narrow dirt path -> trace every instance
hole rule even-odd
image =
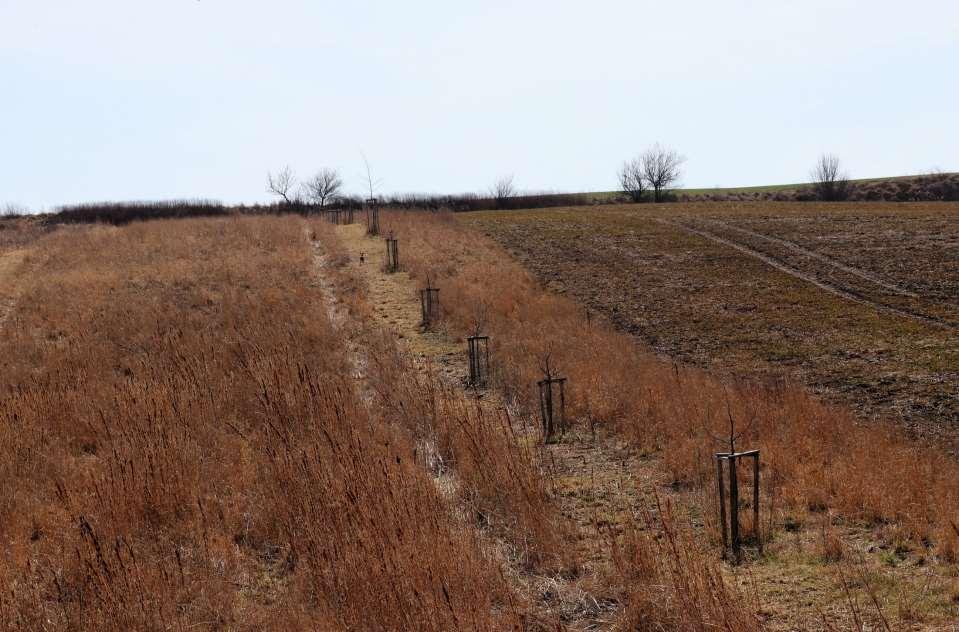
[[[399,343],[410,352],[417,370],[423,372],[430,371],[440,379],[456,385],[465,384],[466,363],[462,348],[439,333],[422,331],[415,283],[405,272],[387,274],[381,270],[379,258],[373,251],[383,244],[381,240],[367,237],[362,227],[355,225],[337,226],[336,232],[349,257],[348,272],[365,282],[367,293],[364,300],[372,307],[375,320],[373,326],[393,333]],[[485,548],[498,563],[515,593],[523,597],[545,621],[557,616],[563,623],[562,631],[592,630],[615,614],[617,604],[594,596],[576,583],[552,576],[540,576],[518,566],[507,542],[476,526],[475,521],[459,500],[460,482],[454,469],[450,469],[438,456],[439,452],[431,439],[417,442],[417,450],[423,457],[425,469],[430,473],[437,488],[447,501],[453,516],[463,529],[475,532]],[[359,392],[369,405],[375,396],[370,387],[367,371],[371,351],[362,344],[363,324],[354,322],[340,298],[346,289],[338,286],[330,269],[331,259],[320,244],[313,242],[316,283],[322,291],[327,313],[337,332],[345,341]],[[486,393],[479,403],[485,406],[502,405],[493,393]],[[609,478],[602,463],[594,466],[601,481]],[[569,494],[579,486],[574,481],[562,483]],[[565,469],[557,477],[567,476]]]
[[[441,333],[422,331],[418,287],[408,273],[401,271],[388,275],[383,269],[385,247],[383,239],[366,236],[364,227],[358,224],[336,226],[336,233],[349,255],[351,270],[366,282],[368,290],[367,300],[373,308],[376,321],[381,327],[394,331],[401,342],[412,355],[419,369],[436,371],[445,380],[465,384],[467,373],[467,364],[464,347],[450,340]]]
[[[581,581],[568,582],[560,578],[527,578],[529,590],[561,612],[561,617],[569,630],[606,629],[613,624],[619,604],[605,592],[601,578],[611,561],[609,539],[621,534],[626,524],[632,524],[643,511],[654,507],[653,493],[670,494],[662,469],[654,458],[640,456],[623,441],[604,432],[591,433],[583,429],[574,430],[555,443],[544,445],[539,441],[539,420],[519,417],[511,409],[510,416],[515,420],[517,440],[536,444],[540,464],[551,485],[559,510],[576,526],[579,536],[576,544],[578,556],[583,565]],[[440,332],[423,332],[417,282],[405,272],[387,274],[383,268],[385,246],[382,239],[368,237],[362,225],[336,226],[336,232],[350,259],[349,267],[367,283],[369,300],[379,325],[393,332],[411,354],[420,371],[432,371],[449,383],[465,387],[468,368],[465,346]],[[496,392],[489,391],[482,394],[481,405],[503,409],[506,405]]]
[[[853,289],[828,282],[794,268],[783,261],[771,255],[763,253],[748,246],[725,238],[703,228],[693,227],[678,221],[658,219],[660,223],[674,227],[699,236],[710,241],[724,245],[763,262],[784,273],[809,283],[825,291],[841,298],[869,306],[878,311],[916,320],[938,327],[949,329],[959,328],[958,324],[939,318],[891,306],[869,299]]]
[[[369,405],[374,395],[369,385],[367,371],[369,356],[368,350],[357,342],[357,338],[349,324],[349,315],[346,308],[339,299],[340,291],[333,282],[329,273],[330,259],[328,255],[323,252],[319,244],[313,243],[314,254],[315,278],[323,296],[328,319],[346,347],[346,355],[350,365],[352,378],[356,384],[356,391],[364,402]]]
[[[0,328],[4,325],[15,307],[18,299],[24,288],[21,277],[22,272],[21,267],[30,250],[26,249],[18,249],[0,254]]]

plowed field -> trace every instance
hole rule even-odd
[[[604,208],[582,207],[553,210],[465,214],[464,219],[502,243],[555,292],[568,293],[664,355],[729,373],[772,379],[786,375],[799,378],[814,391],[855,407],[865,419],[883,415],[900,421],[917,435],[938,440],[955,452],[959,446],[959,205],[953,204],[700,204]]]

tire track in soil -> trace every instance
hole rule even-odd
[[[713,242],[721,244],[738,251],[752,258],[757,259],[786,274],[811,284],[827,292],[844,299],[871,307],[879,312],[891,314],[919,321],[934,326],[947,329],[958,329],[959,324],[936,317],[888,305],[871,299],[847,286],[831,283],[796,269],[777,257],[757,250],[746,245],[718,235],[705,229],[690,226],[678,221],[656,218],[659,223],[675,227]]]
[[[736,226],[720,220],[703,218],[701,221],[709,223],[753,237],[783,246],[787,249],[804,256],[814,259],[852,275],[856,276],[894,293],[913,298],[924,299],[927,298],[893,283],[886,281],[867,271],[843,263],[829,256],[807,249],[792,241]]]

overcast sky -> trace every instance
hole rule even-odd
[[[688,156],[684,184],[696,187],[783,183],[803,180],[820,151],[838,153],[854,178],[959,169],[959,1],[669,1],[623,0],[561,1],[89,0],[0,0],[0,202],[16,202],[38,209],[75,201],[204,197],[239,203],[265,200],[265,173],[289,163],[299,175],[327,165],[340,169],[350,191],[361,192],[364,152],[381,184],[379,193],[484,191],[499,175],[511,173],[522,190],[612,190],[620,163],[657,140]]]

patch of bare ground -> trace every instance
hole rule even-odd
[[[753,250],[801,273],[839,289],[879,310],[953,329],[959,329],[959,306],[929,293],[921,294],[891,280],[886,280],[871,272],[852,266],[789,241],[752,230],[738,227],[729,222],[716,219],[694,220],[693,225],[706,223],[714,233],[724,236],[733,243]]]
[[[815,270],[803,270],[809,266],[793,266],[781,255],[721,235],[701,227],[678,221],[661,220],[670,225],[679,227],[707,239],[729,247],[759,260],[784,273],[807,282],[838,297],[863,304],[880,311],[907,318],[912,318],[928,324],[954,329],[959,326],[954,322],[913,309],[870,298],[869,293],[847,282],[842,282],[835,279],[835,272],[822,274]],[[846,266],[831,265],[839,271],[846,272],[852,270]],[[914,294],[904,294],[900,289],[895,293],[912,298],[919,298]],[[759,237],[758,233],[752,232],[750,236]],[[717,225],[725,227],[722,223]]]
[[[0,253],[0,328],[5,323],[15,304],[23,285],[19,283],[18,274],[28,251],[23,249]]]
[[[734,226],[717,219],[706,220],[711,224],[731,229],[737,232],[782,246],[802,256],[809,257],[829,266],[837,268],[842,271],[870,282],[894,293],[915,298],[919,298],[918,294],[900,286],[880,278],[874,274],[858,268],[847,265],[833,258],[805,248],[789,240],[743,228]]]
[[[722,220],[729,225],[770,235],[793,243],[804,249],[868,273],[931,302],[959,307],[959,228],[954,204],[933,205],[845,205],[813,213],[724,214]]]

